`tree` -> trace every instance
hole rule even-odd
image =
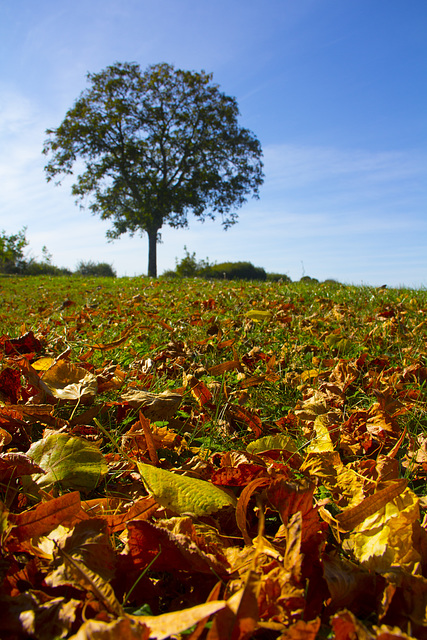
[[[4,230],[0,233],[0,272],[12,274],[13,273],[22,273],[25,269],[26,263],[24,255],[24,249],[28,244],[26,237],[26,226],[15,234],[8,236]]]
[[[113,223],[107,235],[111,241],[126,233],[147,232],[149,245],[148,275],[157,276],[157,245],[160,229],[166,224],[175,228],[188,226],[188,214],[193,213],[200,221],[220,215],[225,229],[237,222],[236,209],[246,201],[248,194],[256,197],[263,180],[261,145],[253,133],[238,124],[239,112],[236,99],[226,96],[212,80],[212,74],[179,70],[166,63],[149,66],[143,73],[137,63],[117,63],[100,72],[87,75],[90,85],[79,97],[58,128],[48,130],[43,152],[51,157],[45,169],[48,180],[72,174],[75,162],[83,160],[85,168],[72,187],[72,194],[82,201],[89,199],[91,212]]]

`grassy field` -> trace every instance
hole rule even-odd
[[[269,283],[133,278],[90,279],[74,277],[1,278],[0,473],[2,512],[2,584],[0,602],[12,622],[0,621],[0,637],[70,638],[109,637],[264,638],[427,638],[427,534],[423,518],[427,504],[426,323],[427,291],[377,289],[329,283]],[[21,622],[30,610],[32,628]]]

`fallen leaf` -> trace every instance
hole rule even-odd
[[[84,491],[92,490],[107,472],[108,468],[103,456],[97,447],[83,438],[71,437],[65,433],[50,434],[49,436],[32,444],[27,454],[34,461],[46,472],[42,474],[36,474],[33,478],[40,488],[47,489],[52,487],[55,483],[60,483],[62,487],[77,489]]]
[[[216,512],[224,507],[235,506],[237,502],[235,497],[209,482],[176,474],[138,461],[137,466],[142,479],[147,489],[160,504],[178,514],[191,513],[197,516],[208,515]]]
[[[46,535],[60,524],[75,517],[81,509],[79,492],[75,491],[37,505],[32,509],[21,514],[9,514],[9,520],[14,526],[11,533],[20,541]]]
[[[165,420],[175,414],[181,404],[182,398],[180,394],[167,389],[160,394],[156,394],[140,389],[128,389],[128,391],[121,395],[121,400],[128,403],[133,408],[141,410],[147,418],[154,422],[160,420]]]
[[[58,360],[44,373],[41,379],[43,383],[47,386],[51,394],[56,398],[64,400],[75,400],[84,402],[91,401],[97,393],[97,377],[83,368],[63,360]]]

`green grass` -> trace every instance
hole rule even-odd
[[[245,375],[250,378],[265,375],[268,360],[274,356],[277,380],[247,388],[247,406],[257,411],[264,425],[273,429],[275,421],[292,410],[307,390],[325,381],[334,365],[341,360],[353,361],[365,356],[372,362],[378,359],[376,385],[381,387],[380,369],[402,371],[413,362],[426,363],[424,315],[426,307],[427,291],[380,290],[370,287],[345,286],[334,283],[288,283],[209,282],[198,279],[184,280],[153,280],[145,278],[15,277],[1,280],[2,310],[0,318],[0,332],[13,338],[31,330],[44,341],[46,354],[55,357],[67,349],[71,350],[70,360],[79,361],[93,344],[114,342],[128,329],[131,335],[124,345],[105,351],[94,349],[87,361],[95,370],[115,363],[127,374],[127,382],[145,383],[141,372],[151,359],[153,365],[146,380],[153,392],[183,387],[183,375],[196,372],[206,384],[219,382],[236,398],[244,386],[236,370],[226,373],[223,380],[210,376],[207,369],[236,357],[243,362]],[[225,397],[209,420],[199,427],[192,425],[197,435],[201,429],[207,448],[236,447],[236,432],[232,438],[218,437]],[[346,413],[370,406],[376,399],[361,376],[346,393]],[[411,433],[427,431],[425,414],[415,402],[413,413],[405,417]],[[271,311],[270,321],[252,322],[244,314],[253,309]],[[172,342],[181,350],[175,363],[172,356],[160,358]],[[112,412],[104,411],[108,428],[114,429]],[[109,393],[99,400],[114,400],[115,394]],[[186,397],[191,407],[194,402],[187,389]],[[318,370],[317,377],[310,377],[309,370]],[[399,392],[411,385],[400,383]],[[57,411],[66,417],[67,407]],[[182,430],[189,426],[182,418]],[[425,395],[425,384],[418,391]]]

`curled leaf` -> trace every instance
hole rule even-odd
[[[63,360],[58,360],[55,364],[50,367],[45,373],[42,378],[43,383],[47,386],[51,394],[58,399],[69,400],[91,400],[97,394],[97,381],[96,377],[85,369]]]

